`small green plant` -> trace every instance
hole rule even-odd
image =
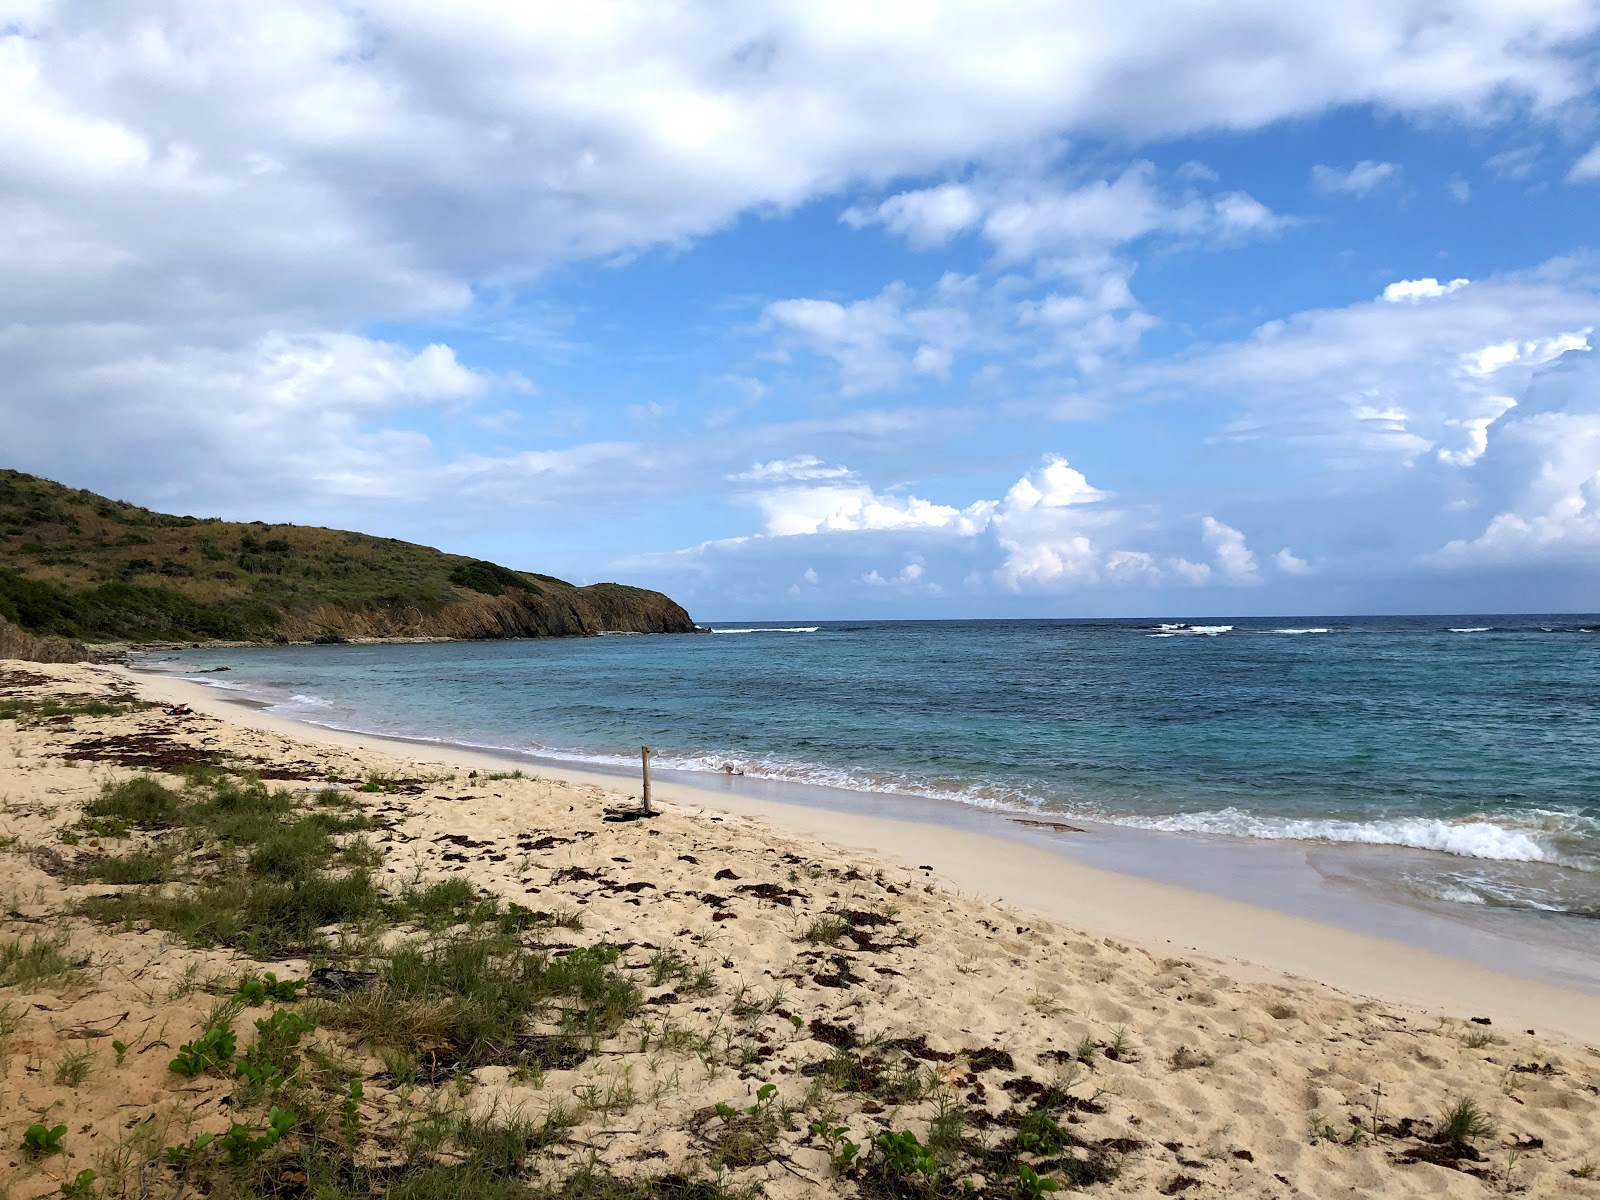
[[[128,1050],[128,1045],[120,1040],[113,1040],[112,1045],[115,1056],[115,1066],[120,1067],[122,1066]]]
[[[838,1174],[845,1174],[852,1170],[857,1163],[862,1147],[850,1139],[848,1128],[842,1125],[832,1126],[823,1121],[811,1123],[810,1133],[827,1146],[833,1168]]]
[[[353,1147],[360,1132],[360,1104],[364,1095],[364,1085],[360,1079],[351,1079],[348,1092],[341,1106],[341,1123],[347,1142]]]
[[[274,972],[269,971],[259,978],[250,974],[242,980],[235,994],[253,1008],[269,1001],[291,1003],[299,999],[299,993],[306,985],[304,980],[279,980]]]
[[[1138,1056],[1124,1027],[1119,1027],[1113,1034],[1111,1041],[1103,1048],[1106,1059],[1120,1063],[1130,1063],[1138,1061]]]
[[[93,1169],[83,1169],[70,1181],[61,1183],[60,1194],[73,1200],[85,1200],[93,1195],[93,1185],[98,1175]]]
[[[62,1141],[67,1133],[67,1126],[63,1123],[50,1128],[42,1124],[34,1124],[25,1131],[20,1147],[25,1158],[35,1160],[64,1151]]]
[[[54,1074],[54,1081],[57,1086],[76,1088],[82,1085],[88,1078],[93,1055],[89,1050],[85,1049],[64,1056],[57,1064]]]
[[[787,1123],[787,1113],[777,1104],[778,1087],[768,1082],[757,1089],[754,1103],[742,1109],[725,1103],[716,1104],[715,1111],[723,1124],[715,1139],[714,1159],[719,1163],[737,1167],[755,1165],[769,1161],[773,1156],[772,1146],[781,1126]]]
[[[1019,1163],[1016,1195],[1024,1200],[1036,1200],[1045,1194],[1060,1191],[1060,1185],[1055,1179],[1038,1175],[1029,1165]]]
[[[843,918],[830,914],[826,914],[815,919],[802,935],[802,940],[814,944],[832,945],[851,931],[851,926]]]
[[[217,1140],[217,1144],[233,1165],[241,1165],[254,1161],[264,1151],[275,1145],[297,1125],[298,1119],[291,1110],[275,1106],[270,1109],[268,1125],[260,1135],[252,1135],[248,1127],[238,1123],[233,1124],[228,1131]]]
[[[1091,1036],[1086,1035],[1080,1042],[1074,1052],[1075,1059],[1086,1066],[1092,1066],[1100,1051],[1100,1047]]]
[[[911,1130],[904,1130],[897,1132],[883,1132],[873,1139],[873,1145],[881,1159],[881,1167],[885,1175],[893,1179],[909,1182],[920,1178],[923,1188],[931,1190],[940,1175],[940,1167],[936,1156],[927,1147],[923,1146]]]
[[[1478,1139],[1489,1135],[1493,1130],[1493,1122],[1487,1113],[1472,1098],[1464,1097],[1446,1110],[1439,1120],[1436,1135],[1439,1141],[1450,1144],[1465,1146]]]
[[[182,1045],[170,1065],[171,1071],[193,1079],[204,1073],[223,1074],[223,1069],[234,1060],[237,1042],[236,1035],[228,1024],[222,1023],[209,1027],[201,1037]]]
[[[1019,1146],[1024,1150],[1040,1156],[1051,1156],[1059,1154],[1071,1144],[1070,1136],[1048,1111],[1041,1108],[1029,1113],[1018,1127],[1017,1138]]]
[[[166,1147],[163,1154],[168,1165],[183,1170],[198,1160],[200,1154],[217,1139],[217,1134],[208,1132],[198,1135],[188,1142]]]

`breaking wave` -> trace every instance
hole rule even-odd
[[[734,628],[713,628],[709,631],[716,634],[782,633],[813,633],[818,631],[819,626],[811,626],[807,627],[756,627]]]
[[[1362,821],[1259,816],[1233,807],[1221,810],[1158,816],[1118,815],[1107,818],[1115,824],[1167,832],[1217,834],[1247,838],[1396,846],[1495,861],[1551,864],[1595,871],[1600,864],[1564,853],[1558,844],[1567,838],[1592,837],[1600,830],[1600,822],[1566,813],[1528,812],[1529,825],[1519,827],[1481,818],[1450,820],[1420,817],[1393,817]]]

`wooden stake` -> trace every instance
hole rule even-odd
[[[650,795],[650,769],[649,765],[651,752],[649,746],[641,746],[642,774],[642,803],[643,813],[652,814]]]

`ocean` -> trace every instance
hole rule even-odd
[[[1454,617],[709,623],[715,634],[469,643],[202,650],[145,656],[145,666],[197,678],[309,723],[633,771],[641,743],[653,747],[655,769],[726,781],[769,781],[860,797],[880,811],[898,804],[991,812],[1160,834],[1169,848],[1189,843],[1388,848],[1362,858],[1354,876],[1435,907],[1560,915],[1587,931],[1600,912],[1600,617],[1477,616]]]

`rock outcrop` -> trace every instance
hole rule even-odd
[[[82,642],[58,636],[34,636],[0,616],[0,658],[35,662],[56,663],[87,661],[90,656]]]

